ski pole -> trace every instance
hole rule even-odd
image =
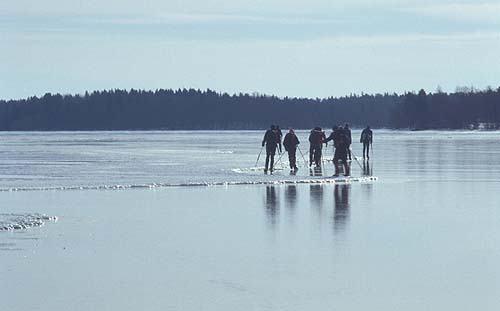
[[[311,151],[307,151],[304,155],[304,156],[308,156],[308,155],[310,152]],[[307,163],[309,162],[304,163],[306,164],[306,167],[308,167]]]
[[[258,162],[260,158],[262,151],[264,147],[265,146],[262,146],[257,158],[255,165],[256,168],[258,163]]]
[[[279,157],[277,161],[276,160],[276,164],[282,161],[281,160],[281,159],[284,153],[285,152],[281,152]],[[282,165],[284,164],[282,163],[281,163]]]
[[[352,150],[353,149],[350,149],[352,154],[353,155],[355,159],[357,164],[358,164],[361,169],[362,171],[363,169],[363,168],[361,164],[359,162],[357,158],[357,157]]]
[[[302,157],[305,165],[307,168],[307,163],[305,159],[304,155],[301,150],[299,146],[297,146]]]

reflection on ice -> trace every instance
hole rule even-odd
[[[363,175],[366,176],[373,176],[373,167],[370,161],[363,161]]]
[[[310,197],[311,207],[316,208],[319,210],[321,210],[323,206],[323,185],[310,185],[309,190],[310,188]]]
[[[291,210],[292,210],[296,209],[297,205],[297,186],[295,185],[290,185],[286,187],[285,188],[285,197],[286,207]]]
[[[357,189],[356,194],[366,196],[370,199],[372,188],[366,189],[362,187],[369,184],[361,184],[357,186],[353,184],[346,183],[333,185],[323,184],[312,184],[305,188],[295,185],[266,185],[263,200],[263,206],[265,213],[266,222],[272,229],[276,229],[280,222],[279,216],[282,204],[291,217],[286,217],[281,223],[283,229],[298,218],[310,215],[307,211],[311,209],[317,228],[326,225],[335,233],[340,233],[344,232],[350,220],[351,204],[351,193],[353,189]],[[309,189],[308,196],[299,198],[299,192]],[[284,201],[280,202],[281,195],[283,195]]]
[[[279,215],[279,208],[280,210],[278,197],[276,193],[276,186],[266,186],[266,197],[265,199],[266,215],[269,223],[274,226],[277,224],[277,219]]]
[[[344,185],[334,185],[334,231],[344,231],[349,219],[349,214],[350,204],[349,200],[350,190],[351,185],[346,184]]]

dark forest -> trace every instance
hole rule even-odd
[[[97,91],[80,95],[45,94],[41,97],[32,97],[20,100],[0,101],[0,131],[25,131],[38,130],[43,131],[74,130],[151,130],[155,129],[176,130],[219,130],[262,129],[274,124],[301,129],[307,129],[316,126],[329,127],[333,125],[348,122],[354,127],[363,127],[369,125],[375,128],[409,129],[414,130],[437,129],[498,129],[500,124],[500,87],[496,89],[476,90],[472,88],[459,88],[453,93],[446,93],[439,91],[427,93],[423,90],[401,94],[350,95],[345,97],[319,99],[279,97],[254,94],[238,94],[232,95],[207,90],[181,89],[177,90],[163,89],[154,91],[126,90]]]

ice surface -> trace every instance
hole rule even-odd
[[[368,161],[352,162],[352,175],[360,180],[332,179],[333,166],[326,161],[322,170],[309,170],[299,156],[300,170],[294,175],[284,162],[273,175],[263,175],[263,157],[253,170],[264,132],[176,132],[0,133],[0,189],[0,200],[2,224],[27,222],[31,228],[0,231],[1,310],[194,310],[406,310],[497,310],[500,303],[500,229],[499,189],[500,183],[500,150],[497,133],[375,131],[373,157]],[[360,156],[359,131],[353,131],[353,153]],[[42,215],[57,215],[62,221],[38,228],[32,225],[51,222]],[[302,153],[307,149],[307,131],[299,131]],[[332,153],[330,146],[323,157],[330,160]]]

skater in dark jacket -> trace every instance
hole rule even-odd
[[[321,167],[322,145],[324,142],[326,138],[324,133],[320,127],[315,127],[311,132],[309,136],[310,147],[309,150],[309,165],[311,166],[313,162],[313,160],[317,167]]]
[[[285,149],[288,153],[290,169],[291,169],[297,172],[298,168],[296,164],[296,153],[297,147],[300,143],[298,138],[295,134],[294,130],[290,128],[289,133],[286,134],[284,139],[283,141],[283,145]]]
[[[275,126],[271,125],[270,129],[266,131],[266,132],[262,141],[262,146],[266,145],[266,157],[264,173],[268,173],[268,169],[272,174],[274,167],[274,158],[276,151],[277,147],[279,147],[279,152],[282,152],[281,140],[278,132]]]
[[[340,126],[334,126],[333,131],[330,136],[326,140],[326,142],[333,140],[334,145],[335,149],[334,156],[333,160],[335,168],[335,176],[339,176],[341,166],[345,167],[344,168],[344,176],[350,176],[350,166],[347,160],[348,155],[349,139],[344,128]]]
[[[363,159],[369,159],[369,152],[371,145],[373,141],[373,133],[369,126],[368,126],[362,131],[360,139],[360,143],[363,143]]]

